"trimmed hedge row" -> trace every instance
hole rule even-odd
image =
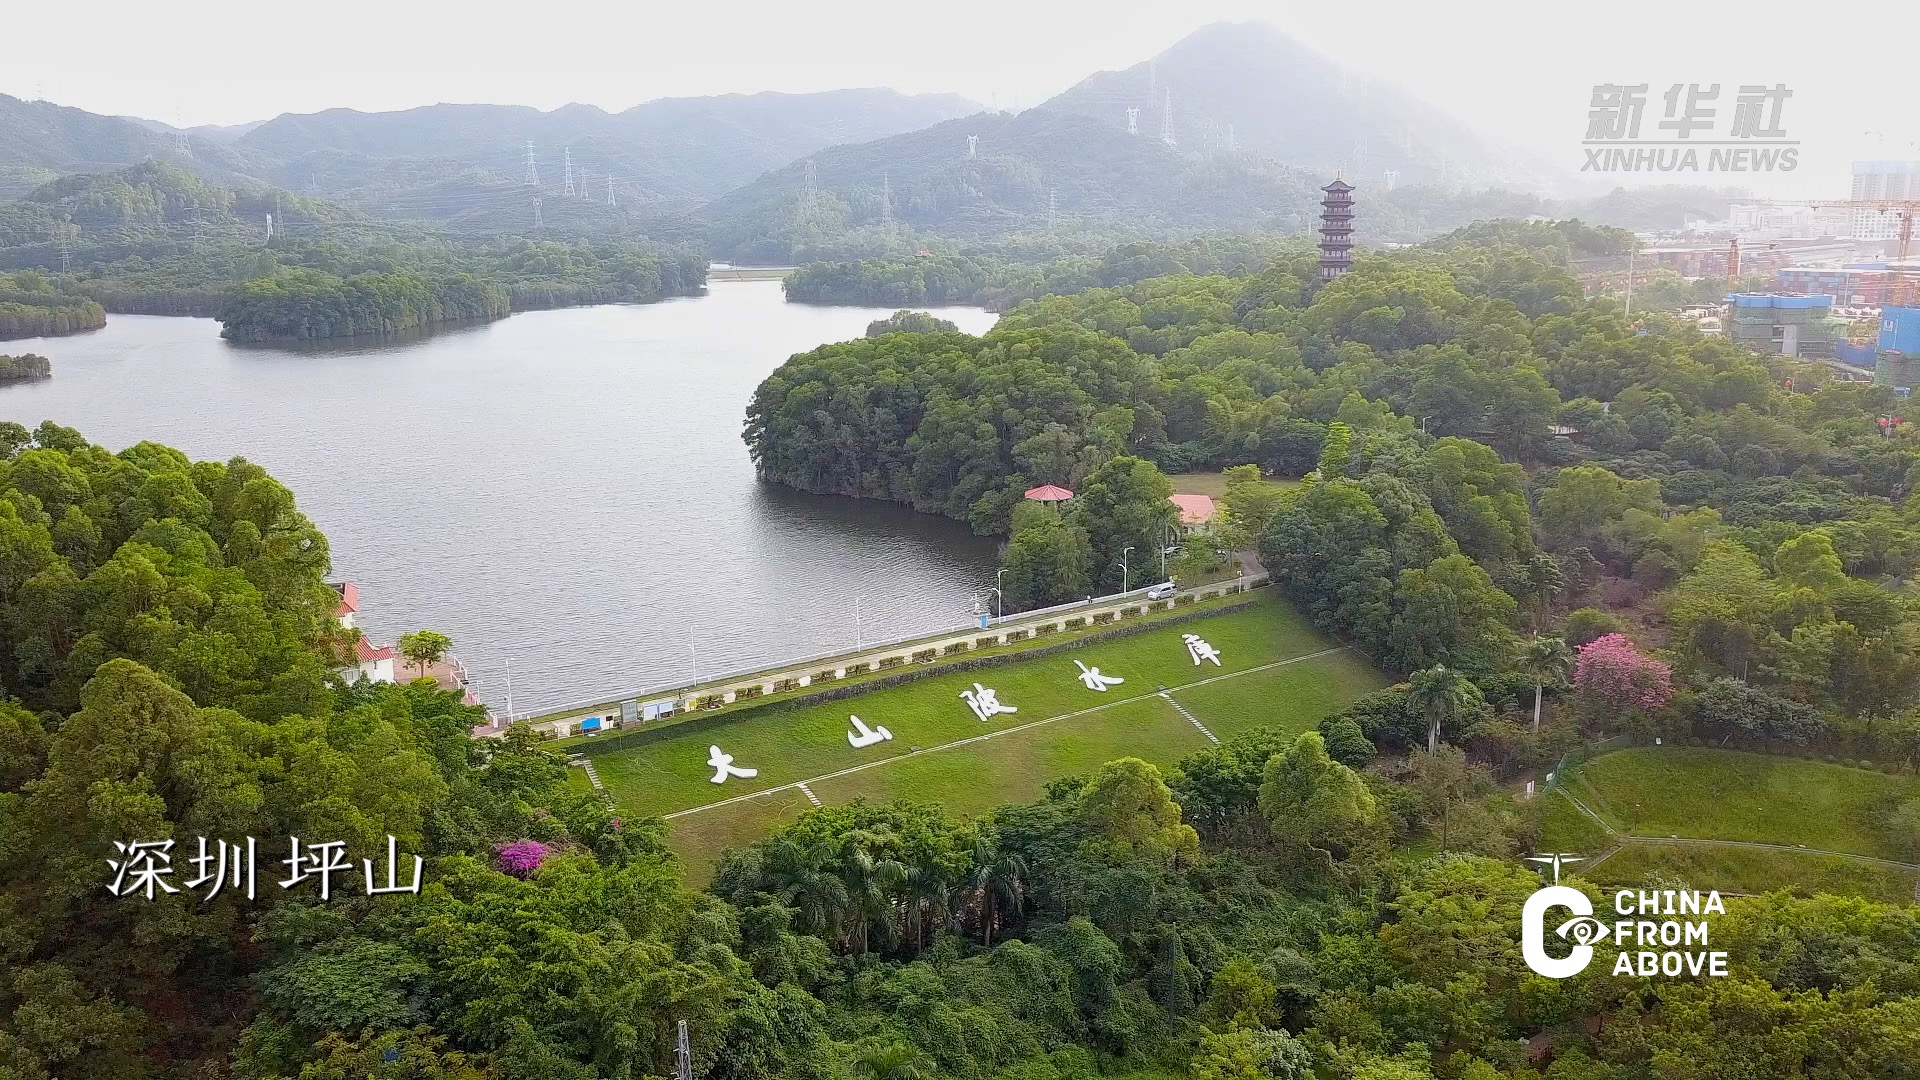
[[[724,720],[771,711],[807,707],[905,684],[939,674],[977,670],[1052,655],[1095,642],[1110,640],[1252,607],[1259,599],[1251,597],[1203,611],[1191,611],[1154,621],[1123,623],[1069,640],[1016,652],[989,656],[976,656],[931,666],[915,665],[886,676],[802,693],[712,717],[700,717],[696,711],[682,721],[625,731],[567,747],[568,752],[591,756],[631,748],[703,720]],[[901,668],[903,664],[888,665],[883,659],[882,667]]]

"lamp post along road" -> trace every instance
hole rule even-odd
[[[1123,584],[1122,593],[1129,591],[1128,587],[1130,579],[1127,559],[1133,547],[1130,545],[1123,548],[1121,563],[1123,571]]]

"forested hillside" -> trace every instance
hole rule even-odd
[[[825,808],[725,861],[707,894],[688,890],[655,822],[619,819],[597,795],[572,792],[560,757],[523,735],[473,740],[478,713],[430,684],[343,687],[328,674],[344,632],[332,620],[326,544],[283,487],[247,461],[200,462],[147,442],[114,455],[52,424],[0,427],[0,668],[11,697],[0,709],[0,1067],[17,1076],[318,1078],[399,1075],[477,1080],[580,1080],[670,1075],[677,1022],[689,1024],[693,1075],[703,1080],[863,1076],[1240,1078],[1638,1080],[1652,1060],[1676,1075],[1711,1076],[1737,1058],[1746,1077],[1903,1078],[1920,1055],[1920,936],[1909,908],[1838,898],[1736,898],[1711,931],[1737,977],[1723,979],[1539,978],[1519,963],[1520,904],[1541,880],[1506,857],[1533,827],[1511,796],[1451,749],[1418,759],[1404,779],[1348,768],[1358,745],[1415,738],[1425,719],[1389,690],[1304,736],[1266,729],[1185,759],[1171,775],[1128,758],[1052,786],[1042,801],[967,820],[914,804]],[[322,900],[315,875],[282,877],[292,837],[381,860],[387,843],[426,860],[420,891],[369,896],[353,863]],[[174,840],[169,872],[145,893],[110,894],[117,842]],[[200,839],[258,842],[257,892],[191,875]],[[1387,490],[1371,476],[1316,484],[1328,497]]]
[[[262,187],[220,188],[174,166],[149,163],[111,173],[67,177],[37,189],[21,202],[0,205],[0,266],[28,266],[40,292],[69,292],[66,307],[49,310],[50,296],[16,317],[23,325],[52,326],[59,311],[73,328],[98,327],[107,312],[235,317],[230,336],[251,340],[394,332],[448,320],[498,317],[510,311],[604,302],[642,302],[695,293],[705,284],[705,258],[625,234],[590,240],[569,236],[517,238],[464,235],[383,223],[329,201]]]
[[[1514,249],[1447,246],[1359,260],[1351,274],[1322,286],[1308,254],[1247,277],[1177,275],[1021,303],[983,339],[955,333],[900,335],[829,345],[792,359],[762,385],[749,409],[746,437],[762,476],[808,491],[892,500],[1003,533],[1024,488],[1043,483],[1102,490],[1116,481],[1106,465],[1136,459],[1170,473],[1242,465],[1313,481],[1276,502],[1239,509],[1238,544],[1260,548],[1265,564],[1318,622],[1402,672],[1438,665],[1481,675],[1501,670],[1523,625],[1541,626],[1548,606],[1604,608],[1608,626],[1638,628],[1687,659],[1702,681],[1739,674],[1827,712],[1827,723],[1896,756],[1920,752],[1911,718],[1887,730],[1878,723],[1912,709],[1920,661],[1920,623],[1904,584],[1920,557],[1913,488],[1920,479],[1920,445],[1902,424],[1883,431],[1879,419],[1900,412],[1887,388],[1838,383],[1821,367],[1759,356],[1656,316],[1630,326],[1610,301],[1586,301],[1567,272]],[[1125,544],[1149,551],[1160,542],[1151,520],[1078,538],[1071,529],[1032,538],[1063,553],[1091,540],[1090,580],[1063,585],[1061,595],[1108,583]]]
[[[63,335],[98,328],[104,325],[105,313],[100,304],[86,297],[55,291],[52,282],[44,275],[29,271],[10,275],[0,274],[0,339]]]

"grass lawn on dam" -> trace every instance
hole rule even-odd
[[[798,816],[817,799],[826,805],[861,798],[933,801],[961,814],[1034,799],[1049,780],[1089,772],[1106,761],[1131,754],[1165,766],[1191,752],[1257,727],[1279,723],[1302,730],[1386,681],[1358,652],[1338,649],[1270,591],[1246,608],[1079,645],[1058,653],[965,671],[934,674],[904,684],[815,705],[775,706],[739,715],[688,720],[636,745],[593,753],[593,764],[618,809],[633,815],[669,815],[673,843],[696,878],[705,875],[724,848],[752,841]],[[980,721],[961,696],[977,682],[996,692],[1000,704],[1018,709]],[[713,784],[708,746],[716,745],[757,776]],[[886,727],[893,738],[861,749],[849,745],[850,717],[857,715],[871,728]],[[1076,661],[1126,681],[1099,692],[1084,686]],[[1221,663],[1194,664],[1185,635],[1198,634],[1219,653]]]
[[[1920,872],[1869,860],[1907,861],[1885,824],[1892,805],[1920,795],[1920,782],[1863,769],[1804,759],[1696,747],[1638,747],[1602,755],[1570,768],[1564,787],[1616,831],[1613,835],[1556,791],[1549,797],[1541,847],[1593,857],[1618,849],[1576,872],[1601,885],[1632,885],[1658,875],[1728,892],[1758,893],[1784,888],[1800,893],[1831,892],[1894,901],[1914,901]],[[1675,839],[1733,842],[1713,845],[1672,843]],[[1739,844],[1782,845],[1778,847],[1744,847]]]

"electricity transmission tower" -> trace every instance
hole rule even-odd
[[[890,175],[883,173],[883,189],[881,199],[881,218],[880,223],[883,229],[890,232],[894,223],[891,205]]]
[[[978,135],[970,135],[967,137],[968,143],[968,157],[972,158],[977,156],[977,151]]]
[[[537,196],[532,199],[533,215],[533,226],[536,232],[541,230],[543,226],[542,215],[542,208],[541,199]]]
[[[1126,108],[1127,122],[1127,129],[1129,134],[1138,134],[1138,124],[1139,108],[1130,106]]]
[[[607,182],[607,193],[606,202],[609,207],[613,207],[617,205],[616,201],[614,183],[614,178],[610,175],[606,178]]]
[[[1162,140],[1168,147],[1176,146],[1171,111],[1171,87],[1165,90],[1164,98],[1162,128]]]
[[[684,1019],[677,1022],[676,1059],[676,1080],[692,1080],[690,1044],[688,1025]]]
[[[576,188],[575,177],[570,156],[570,148],[563,148],[564,160],[564,193],[570,197],[576,195]]]
[[[525,175],[523,183],[532,186],[537,186],[539,182],[535,158],[534,145],[530,140],[525,145]]]
[[[1055,232],[1057,217],[1057,187],[1050,187],[1048,199],[1048,232],[1051,234]]]

